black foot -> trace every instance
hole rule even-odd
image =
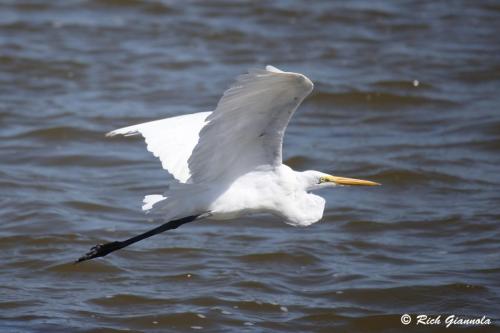
[[[74,262],[77,263],[96,258],[105,256],[110,253],[117,250],[122,248],[123,246],[122,242],[118,241],[113,241],[115,242],[111,242],[104,244],[99,244],[91,248],[89,252],[88,252],[77,260]]]

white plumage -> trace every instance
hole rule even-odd
[[[143,134],[149,151],[161,160],[163,166],[178,182],[173,184],[162,194],[147,195],[144,199],[143,209],[156,211],[166,219],[171,219],[203,214],[213,219],[227,219],[253,213],[269,213],[282,217],[288,224],[304,226],[320,220],[324,209],[324,199],[309,192],[322,187],[339,185],[377,185],[372,182],[332,176],[316,171],[297,172],[282,163],[282,146],[284,133],[288,123],[296,109],[313,88],[312,82],[302,74],[285,72],[268,65],[265,69],[254,69],[239,77],[234,85],[224,93],[214,112],[203,112],[159,120],[123,128],[110,132],[107,136]]]
[[[192,152],[198,141],[200,131],[206,123],[206,118],[213,112],[202,112],[198,113],[168,118],[122,128],[106,133],[109,137],[121,134],[127,136],[141,134],[145,139],[147,145],[147,149],[162,161],[162,167],[166,170],[176,179],[181,182],[186,182],[191,176],[188,164],[188,160]]]

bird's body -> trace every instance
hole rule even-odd
[[[185,216],[208,212],[208,219],[233,219],[241,216],[259,213],[269,213],[280,217],[287,223],[298,226],[306,226],[319,220],[322,216],[325,202],[323,198],[304,190],[304,183],[299,172],[294,171],[286,165],[281,165],[276,167],[262,166],[244,174],[233,181],[229,182],[198,184],[176,184],[163,195],[153,197],[154,205],[145,207],[145,209],[152,208],[166,219],[173,219]]]
[[[285,72],[268,65],[265,69],[256,69],[240,76],[235,84],[226,91],[213,112],[203,112],[169,118],[123,128],[110,132],[107,136],[142,134],[150,151],[161,160],[163,166],[175,179],[164,193],[148,195],[144,198],[143,210],[159,213],[162,219],[175,221],[173,228],[201,217],[212,219],[231,219],[250,214],[261,213],[270,213],[295,226],[306,226],[318,221],[322,218],[326,200],[310,192],[320,188],[341,185],[378,185],[374,182],[333,176],[317,171],[295,171],[282,163],[282,146],[284,133],[290,119],[300,104],[313,88],[312,82],[302,74]],[[115,242],[96,247],[79,261],[87,260],[103,255],[165,230],[163,226],[124,242]]]

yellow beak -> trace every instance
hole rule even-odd
[[[335,183],[339,185],[343,185],[364,186],[377,186],[382,184],[366,180],[363,180],[351,178],[339,177],[330,175],[324,177],[326,182],[331,182]]]

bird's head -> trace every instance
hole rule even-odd
[[[319,171],[309,170],[300,173],[302,180],[307,191],[319,189],[327,187],[340,186],[376,186],[381,184],[371,181],[352,178],[341,177],[337,176],[330,175]]]

